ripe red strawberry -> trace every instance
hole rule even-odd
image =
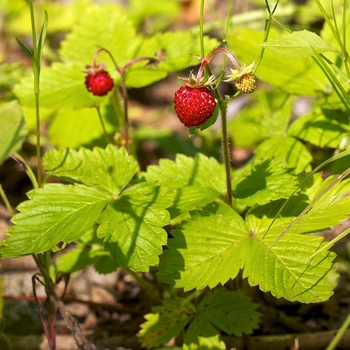
[[[114,87],[114,83],[108,72],[104,70],[102,70],[95,72],[93,69],[89,70],[88,68],[87,72],[88,74],[85,79],[85,84],[88,90],[89,91],[93,94],[98,96],[102,96],[107,94]]]
[[[174,99],[174,107],[178,117],[183,124],[187,127],[198,126],[203,124],[213,115],[216,104],[215,99],[208,87],[198,87],[182,86],[176,91]]]

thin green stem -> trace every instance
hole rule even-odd
[[[264,37],[263,42],[266,42],[268,39],[270,32],[272,20],[274,14],[277,8],[279,1],[277,1],[273,9],[271,10],[268,0],[265,0],[265,4],[267,13],[267,16],[265,24],[265,33]],[[254,69],[253,74],[257,69],[261,63],[265,52],[265,48],[263,47],[262,46],[258,60],[258,61]]]
[[[341,327],[336,334],[336,335],[326,349],[327,350],[334,350],[346,331],[350,325],[350,315],[349,313],[345,321]]]
[[[12,218],[14,216],[14,212],[12,207],[6,195],[6,194],[3,189],[2,185],[0,183],[0,195],[4,202],[6,206],[6,207],[10,213]]]
[[[41,143],[40,122],[40,113],[39,109],[40,107],[39,90],[35,95],[35,99],[36,119],[36,146],[37,166],[37,180],[39,188],[42,187],[42,174],[41,147]],[[39,77],[36,78],[39,80]]]
[[[342,53],[344,63],[346,72],[348,77],[350,77],[349,58],[349,57],[348,53],[346,49],[347,45],[347,16],[348,4],[348,0],[344,0],[343,7],[343,12],[342,27],[342,31],[343,47],[344,49]]]
[[[343,53],[343,44],[340,38],[339,33],[336,29],[327,13],[319,0],[315,0],[316,3],[321,13],[328,25],[333,34],[334,37],[338,43],[339,46],[342,50]]]
[[[33,4],[32,0],[29,0],[30,15],[31,21],[32,34],[33,50],[33,57],[32,61],[34,77],[34,92],[35,98],[36,132],[36,145],[37,167],[37,178],[38,186],[41,187],[42,185],[42,172],[41,149],[41,144],[40,121],[40,110],[39,112],[40,104],[40,98],[39,100],[40,88],[39,86],[40,82],[40,58],[38,52],[36,33],[35,20]]]
[[[204,10],[205,0],[201,0],[200,7],[200,21],[199,25],[200,33],[200,40],[201,56],[204,57],[205,55],[204,38],[204,29],[203,31],[204,23]]]
[[[12,157],[26,173],[29,178],[30,179],[34,189],[38,189],[39,188],[38,184],[37,179],[34,172],[33,171],[30,166],[28,166],[22,156],[17,153],[15,153]]]
[[[112,143],[106,130],[105,124],[101,114],[100,108],[99,104],[95,104],[97,105],[92,106],[96,108],[100,122],[100,123],[102,127],[105,139],[108,144],[112,144]]]

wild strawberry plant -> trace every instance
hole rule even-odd
[[[346,176],[349,171],[345,161],[348,151],[341,148],[349,132],[349,98],[345,82],[349,81],[348,57],[345,44],[347,18],[330,18],[320,3],[316,2],[327,23],[320,35],[306,30],[280,34],[272,25],[276,19],[278,2],[273,6],[266,0],[267,18],[265,31],[239,27],[226,33],[223,46],[218,40],[204,36],[201,22],[199,40],[196,31],[163,32],[146,38],[138,33],[127,14],[113,6],[89,6],[63,42],[59,51],[60,59],[41,69],[41,58],[47,26],[46,16],[38,43],[34,34],[32,50],[19,41],[31,59],[34,73],[34,95],[32,77],[25,78],[13,89],[21,104],[12,101],[0,107],[0,119],[9,132],[1,149],[1,161],[12,155],[25,168],[35,187],[28,194],[28,200],[20,204],[0,248],[1,258],[14,258],[32,254],[41,272],[40,282],[44,284],[53,306],[47,320],[46,334],[53,349],[55,307],[65,313],[54,292],[54,284],[62,273],[70,274],[92,264],[99,273],[109,273],[122,266],[133,274],[152,271],[167,286],[173,296],[165,299],[148,314],[139,334],[143,346],[151,348],[161,346],[184,331],[183,349],[212,348],[225,349],[220,333],[239,336],[252,333],[259,325],[258,305],[241,290],[232,291],[224,287],[234,279],[239,287],[245,278],[248,284],[279,298],[306,303],[317,303],[329,300],[336,285],[336,256],[322,237],[314,234],[345,221],[348,216],[350,181]],[[215,139],[214,123],[221,125],[222,158],[209,156],[197,151],[194,156],[179,153],[172,159],[163,159],[141,171],[136,149],[138,135],[130,123],[129,89],[147,86],[174,73],[199,63],[198,73],[182,79],[184,85],[174,92],[174,108],[180,120],[189,130],[190,135],[209,135]],[[37,179],[22,157],[15,154],[25,137],[22,109],[26,110],[27,125],[32,126],[31,111],[35,111],[38,169]],[[291,122],[292,106],[297,96],[319,97],[312,111]],[[254,149],[254,156],[240,168],[231,167],[231,136],[234,146]],[[43,111],[48,122],[48,135],[55,148],[41,156],[40,119],[39,111]],[[341,152],[317,167],[311,147],[329,147]],[[250,103],[242,109],[234,119],[230,119],[228,106],[241,94],[249,93]],[[319,170],[335,161],[338,169],[325,179]],[[219,89],[230,84],[236,86],[233,93],[223,96]],[[93,348],[87,340],[77,338],[77,343],[86,348]],[[33,5],[30,0],[32,24],[35,33]],[[52,177],[59,178],[63,183],[49,183]],[[41,159],[47,177],[41,178]],[[212,59],[222,57],[220,64]],[[76,338],[79,332],[72,326]],[[182,296],[181,290],[191,293]],[[51,266],[52,256],[57,257]]]

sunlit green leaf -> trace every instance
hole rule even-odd
[[[84,70],[85,66],[74,63],[70,63],[64,64],[60,62],[55,62],[49,67],[44,67],[41,72],[41,87],[40,102],[42,106],[53,108],[70,108],[80,108],[92,106],[96,103],[100,101],[106,97],[97,97],[88,92],[84,83],[85,79],[85,75]],[[33,89],[33,79],[30,77],[22,79],[21,84],[16,85],[14,91],[20,100],[21,104],[28,106],[34,106]]]
[[[192,213],[192,219],[184,222],[181,230],[172,230],[173,237],[168,241],[168,249],[164,251],[159,270],[159,276],[163,281],[188,290],[195,288],[200,290],[206,286],[211,288],[232,278],[236,277],[241,268],[251,285],[258,285],[261,290],[270,292],[277,297],[283,297],[291,301],[312,302],[319,302],[329,299],[335,286],[335,279],[333,262],[335,255],[329,251],[321,253],[310,260],[307,259],[323,245],[321,237],[289,233],[282,237],[278,243],[269,250],[273,242],[281,233],[280,229],[275,229],[265,236],[266,230],[258,230],[258,225],[252,225],[248,217],[247,225],[241,217],[226,205],[212,204],[199,211]],[[254,217],[258,221],[260,217]]]
[[[326,80],[324,74],[321,70],[311,58],[299,59],[293,59],[282,56],[266,50],[262,61],[256,72],[256,76],[264,81],[271,83],[276,88],[280,88],[284,91],[294,94],[306,96],[317,96],[327,91]],[[263,42],[265,32],[246,28],[236,30],[229,34],[228,40],[233,52],[236,54],[239,61],[248,64],[254,61],[257,62],[262,48],[258,46]],[[274,38],[280,35],[277,31],[272,29],[270,32],[270,38]]]
[[[170,32],[160,33],[144,39],[140,47],[137,52],[137,57],[155,57],[156,52],[164,51],[164,60],[159,63],[156,68],[149,67],[142,63],[132,66],[128,71],[126,82],[129,87],[139,87],[147,85],[163,78],[170,72],[179,71],[187,67],[198,65],[199,61],[190,54],[200,54],[200,47],[197,33],[181,31],[174,32]],[[204,37],[204,44],[208,49],[212,49],[220,45],[217,40]]]
[[[223,165],[219,163],[213,158],[208,158],[201,154],[197,154],[195,158],[188,157],[179,153],[174,161],[163,159],[160,160],[159,166],[149,166],[145,175],[146,179],[153,182],[171,189],[174,193],[174,206],[180,210],[189,210],[204,206],[208,203],[216,199],[227,192],[225,184],[225,174]]]
[[[117,196],[134,176],[137,169],[137,165],[133,157],[129,156],[124,148],[117,149],[115,146],[109,145],[106,149],[96,148],[90,150],[82,148],[77,151],[73,149],[68,149],[61,151],[53,150],[45,154],[45,168],[48,174],[53,175],[68,180],[95,186]]]
[[[0,254],[3,258],[8,257],[12,258],[30,254],[37,254],[52,249],[59,243],[69,243],[80,237],[87,231],[92,228],[103,209],[111,199],[106,192],[90,187],[82,185],[76,185],[48,184],[44,188],[33,190],[28,193],[30,200],[22,202],[18,208],[19,212],[13,217],[12,221],[15,225],[8,228],[7,233],[10,236],[2,242],[0,249]]]
[[[321,53],[329,51],[338,52],[336,49],[327,43],[319,36],[316,33],[305,30],[301,31],[298,31],[285,35],[272,39],[260,45],[261,46],[275,53],[283,55],[289,58],[303,58],[311,56],[316,53]]]
[[[262,91],[257,91],[252,95],[250,95],[253,103],[249,103],[246,105],[229,121],[228,126],[233,138],[235,146],[245,148],[254,146],[263,140],[272,136],[280,136],[284,134],[286,130],[292,114],[293,104],[293,98],[281,91],[274,90],[270,91],[260,90]]]
[[[168,244],[168,249],[164,251],[159,268],[159,276],[165,283],[175,284],[176,287],[184,287],[186,291],[194,288],[201,289],[207,286],[211,288],[215,287],[219,283],[224,284],[228,279],[233,278],[237,275],[244,261],[239,258],[239,247],[240,243],[249,237],[248,227],[243,220],[237,213],[227,206],[213,203],[198,211],[191,213],[192,220],[189,220],[184,223],[181,230],[172,230],[171,233],[174,238],[169,239]]]
[[[84,108],[82,109],[78,109],[60,110],[52,115],[48,128],[48,133],[52,144],[61,149],[66,148],[78,148],[82,146],[89,148],[96,146],[103,147],[108,143],[103,134],[103,129],[98,116],[97,110],[94,108]],[[113,139],[113,134],[119,129],[115,122],[117,119],[115,114],[112,119],[108,112],[108,107],[103,104],[100,109],[106,130],[110,139]]]
[[[94,55],[99,47],[103,47],[109,51],[119,66],[123,66],[129,59],[134,57],[134,53],[140,42],[140,37],[136,35],[132,22],[128,19],[126,14],[118,6],[111,4],[106,5],[96,5],[88,6],[81,15],[79,23],[73,27],[71,32],[62,43],[59,53],[65,62],[73,62],[80,66],[81,71],[88,65],[92,65]],[[98,62],[105,62],[110,69],[113,70],[113,63],[107,54],[104,52],[99,55]]]
[[[166,191],[160,187],[156,187],[147,183],[142,183],[126,189],[118,200],[114,201],[106,208],[98,221],[100,225],[98,229],[98,237],[104,239],[104,247],[119,264],[124,267],[128,267],[135,271],[140,271],[147,272],[150,266],[158,264],[160,255],[162,251],[162,246],[166,244],[167,234],[162,227],[168,225],[170,221],[169,213],[164,209],[171,205],[171,199],[167,197]]]
[[[162,0],[155,0],[151,2],[145,2],[137,0],[129,0],[128,12],[130,18],[134,23],[136,27],[147,27],[147,30],[153,33],[161,31],[164,27],[169,29],[169,26],[172,22],[179,15],[181,8],[180,3],[176,0],[170,0],[166,1]]]

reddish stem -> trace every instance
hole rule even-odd
[[[122,94],[124,102],[124,141],[126,150],[129,152],[129,126],[128,105],[128,101],[129,101],[127,89],[125,81],[126,70],[133,64],[142,61],[146,60],[150,63],[155,63],[159,61],[157,58],[149,57],[141,57],[130,60],[127,64],[120,68],[117,64],[109,50],[102,47],[94,54],[94,66],[97,66],[97,58],[99,53],[103,51],[107,53],[110,57],[117,71],[121,77],[121,86]]]
[[[209,64],[213,57],[214,57],[215,53],[220,52],[224,53],[230,60],[237,71],[241,72],[242,71],[241,67],[237,61],[231,53],[226,49],[221,47],[218,47],[210,51],[206,57],[201,59],[201,65],[197,74],[196,79],[196,85],[200,85],[201,80],[205,67]]]

